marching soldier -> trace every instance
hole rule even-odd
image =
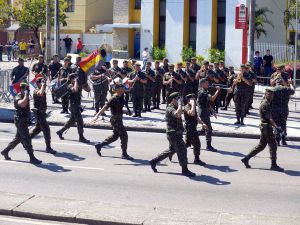
[[[191,68],[194,72],[196,74],[201,68],[197,63],[197,59],[194,57],[192,57],[191,60]]]
[[[133,70],[132,69],[132,68],[129,67],[128,62],[129,61],[125,60],[123,62],[123,68],[122,66],[121,70],[125,71],[128,76]]]
[[[203,166],[207,164],[201,160],[200,159],[200,154],[201,144],[198,133],[197,128],[197,124],[200,123],[206,129],[208,128],[207,127],[198,116],[196,109],[196,104],[195,95],[193,94],[188,94],[187,96],[186,94],[187,103],[184,108],[185,127],[186,131],[186,136],[185,143],[187,148],[191,146],[192,145],[193,146],[194,154],[194,163]],[[171,161],[173,154],[169,155],[170,161]]]
[[[164,58],[163,60],[163,64],[162,69],[164,70],[164,74],[169,72],[169,67],[168,62],[169,62],[167,58]],[[166,96],[167,98],[166,93],[166,86],[164,85],[162,85],[162,97],[163,101],[162,104],[166,104]]]
[[[166,87],[166,95],[169,100],[169,95],[175,92],[181,92],[181,87],[183,83],[180,75],[174,71],[174,64],[170,64],[169,67],[169,72],[168,72],[164,74],[163,83]]]
[[[123,159],[132,160],[134,159],[132,157],[128,155],[127,151],[128,139],[128,135],[126,130],[123,124],[123,112],[124,100],[122,96],[124,93],[124,88],[122,84],[122,80],[120,78],[116,78],[114,84],[115,82],[115,86],[113,88],[116,93],[109,100],[101,110],[97,113],[92,121],[95,122],[99,117],[101,115],[107,110],[110,108],[111,112],[111,116],[110,120],[113,130],[113,135],[112,135],[107,138],[101,143],[95,145],[95,147],[99,156],[101,156],[101,151],[103,147],[112,143],[118,139],[119,137],[121,141],[122,157]]]
[[[186,72],[182,69],[182,63],[180,62],[178,63],[177,64],[177,68],[176,73],[178,73],[179,74],[182,81],[182,84],[180,88],[180,91],[183,97],[184,96],[187,94],[187,80],[188,80]]]
[[[79,64],[81,62],[82,58],[83,57],[77,56],[76,59],[76,63],[71,66],[73,67],[71,67],[74,73],[77,75],[79,83],[78,82],[79,86],[80,93],[82,93],[83,88],[86,87],[87,87],[88,83],[87,82],[87,77],[86,73],[82,70]]]
[[[58,81],[60,85],[64,85],[67,81],[68,80],[68,76],[73,73],[71,66],[71,62],[69,58],[67,57],[65,57],[63,67],[60,68],[58,75]],[[66,95],[61,98],[62,102],[62,109],[61,113],[65,113],[68,114],[69,102],[69,100],[68,95]]]
[[[251,88],[252,84],[252,80],[248,73],[246,71],[246,67],[243,63],[240,68],[240,72],[237,76],[237,77],[234,81],[233,88],[234,92],[234,96],[235,108],[237,120],[234,124],[239,126],[239,124],[244,125],[244,117],[246,116],[246,112],[248,105],[250,95],[249,90]]]
[[[277,126],[272,117],[272,109],[271,104],[274,96],[273,91],[274,93],[274,88],[267,88],[265,92],[265,98],[261,103],[259,109],[261,121],[260,128],[261,131],[260,140],[259,144],[245,157],[241,160],[244,164],[246,168],[252,168],[249,164],[249,160],[256,155],[265,149],[265,148],[268,144],[270,149],[271,163],[271,170],[282,172],[284,171],[284,169],[278,166],[277,163],[277,146],[273,129],[274,128],[280,132],[281,132],[279,128]]]
[[[214,95],[213,96],[209,94],[208,87],[209,89],[209,83],[207,79],[203,77],[200,81],[200,88],[199,90],[197,104],[198,102],[198,115],[203,123],[205,123],[207,127],[207,129],[202,129],[202,130],[201,134],[205,132],[207,145],[206,149],[210,151],[214,152],[218,151],[211,145],[212,139],[212,128],[210,118],[211,112],[215,115],[211,107],[211,103],[213,103],[216,99],[220,92],[220,87],[216,87],[216,91]]]
[[[119,77],[121,73],[121,69],[118,65],[118,60],[113,60],[113,67],[109,70],[113,71],[111,72],[117,76],[113,78],[113,79],[117,77],[118,75]]]
[[[280,137],[280,133],[277,133],[276,138],[277,144],[280,145],[280,140],[282,144],[283,145],[287,145],[286,140],[287,131],[286,126],[288,116],[289,112],[288,104],[289,102],[290,96],[294,94],[295,92],[294,88],[292,84],[292,81],[290,79],[288,82],[290,86],[288,87],[284,86],[284,81],[280,78],[276,80],[276,85],[274,89],[274,95],[272,103],[272,117],[275,122],[277,126],[281,128],[283,132],[281,136]]]
[[[78,79],[74,73],[68,76],[68,94],[70,102],[70,111],[71,113],[70,118],[60,130],[56,132],[60,139],[62,140],[64,139],[63,134],[63,132],[67,130],[76,123],[77,123],[77,128],[79,136],[79,142],[85,143],[89,143],[90,141],[86,139],[83,135],[84,132],[83,127],[83,121],[81,113],[82,110],[81,105],[81,94],[79,88],[79,83]]]
[[[144,85],[148,83],[145,73],[141,71],[141,65],[138,63],[136,63],[135,66],[135,71],[130,74],[130,79],[133,83],[132,88],[132,97],[134,114],[133,117],[141,117],[141,113],[143,108],[144,90]]]
[[[166,111],[166,117],[167,129],[166,127],[167,138],[169,142],[169,149],[163,152],[153,159],[149,161],[151,167],[154,172],[157,172],[156,165],[161,161],[168,157],[172,154],[176,152],[178,157],[179,163],[182,168],[182,175],[190,177],[194,177],[195,173],[191,172],[188,168],[187,149],[183,140],[183,133],[184,127],[183,129],[182,115],[183,111],[182,108],[183,106],[182,99],[180,99],[181,94],[178,92],[174,92],[169,95],[169,100],[170,104],[168,104]]]
[[[13,85],[14,84],[17,83],[21,81],[26,81],[28,77],[29,73],[29,69],[28,68],[24,66],[24,60],[23,58],[19,58],[18,61],[18,66],[14,67],[10,76],[11,81]]]
[[[14,118],[14,123],[17,129],[17,132],[14,139],[9,144],[1,153],[4,156],[5,160],[11,160],[10,156],[9,158],[9,153],[17,144],[21,142],[24,148],[27,152],[30,158],[30,163],[35,164],[40,164],[43,162],[39,160],[34,156],[32,144],[28,128],[30,120],[30,106],[29,91],[29,87],[27,83],[22,82],[20,85],[20,93],[15,97],[14,101],[14,105],[16,110]]]
[[[250,94],[249,95],[249,99],[246,111],[246,114],[249,114],[249,110],[254,108],[253,107],[253,105],[252,107],[254,95],[255,89],[255,85],[257,81],[256,79],[256,75],[252,70],[251,63],[247,63],[246,66],[246,71],[249,75],[249,79],[252,80],[252,86],[249,86],[248,89]]]
[[[151,98],[153,94],[153,91],[155,83],[155,74],[153,70],[151,68],[151,62],[147,62],[146,64],[145,71],[143,71],[145,74],[147,79],[147,83],[144,86],[145,90],[144,91],[144,112],[151,112]]]
[[[39,74],[41,74],[46,77],[48,77],[49,73],[48,75],[48,67],[45,63],[44,61],[44,57],[43,55],[39,55],[38,58],[38,63],[35,63],[32,68],[32,72],[35,76]]]
[[[159,61],[155,61],[155,66],[154,70],[155,74],[155,78],[154,89],[152,98],[153,104],[153,108],[150,109],[160,109],[160,102],[161,92],[163,84],[162,85],[163,81],[164,71],[160,66],[159,67],[160,63]]]
[[[270,84],[272,86],[276,86],[276,81],[277,79],[281,79],[282,80],[282,84],[285,86],[289,87],[289,81],[288,83],[289,78],[289,76],[285,71],[285,66],[283,65],[279,65],[278,67],[277,65],[277,70],[271,75]]]
[[[186,67],[185,71],[187,76],[186,86],[185,88],[185,92],[187,95],[190,94],[195,94],[193,95],[197,96],[198,88],[198,83],[196,79],[195,78],[196,73],[192,70],[190,66],[191,64],[188,60],[186,63]]]
[[[108,77],[108,72],[106,67],[104,66],[103,66],[91,74],[91,79],[93,82],[93,86],[95,102],[95,115],[99,112],[99,108],[100,110],[105,104],[106,99],[109,88],[108,83],[109,85],[109,81],[111,81],[111,78]]]
[[[51,81],[55,79],[57,79],[59,70],[62,66],[62,65],[59,61],[59,57],[57,54],[53,56],[53,60],[52,61],[49,65],[49,80]],[[55,95],[55,91],[53,88],[51,89],[52,95],[53,104],[61,104],[61,102],[59,102]]]
[[[127,60],[124,60],[123,63],[123,67],[121,68],[122,72],[122,74],[126,75],[126,76],[128,79],[130,75],[133,71],[133,70],[130,66],[129,68],[129,64]],[[129,91],[126,91],[124,95],[125,95],[125,101],[126,101],[125,105],[127,109],[128,113],[128,115],[132,115],[131,111],[130,110],[128,104],[129,106],[129,102],[131,99],[131,90],[127,90]]]

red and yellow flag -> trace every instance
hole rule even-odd
[[[80,61],[79,65],[84,72],[87,72],[88,71],[98,63],[101,59],[101,57],[98,50],[94,50],[96,51],[93,51],[90,55]]]

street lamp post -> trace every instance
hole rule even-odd
[[[59,15],[59,0],[55,0],[55,7],[54,14],[55,12],[54,21],[54,46],[55,52],[60,58],[60,32]]]
[[[296,23],[295,38],[295,47],[294,51],[295,49],[294,56],[294,69],[293,73],[294,72],[293,76],[294,80],[294,86],[296,86],[296,75],[297,63],[297,59],[298,43],[298,21],[299,23],[298,18],[298,1],[300,0],[296,0],[296,21],[295,19]]]

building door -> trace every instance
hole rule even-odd
[[[135,30],[134,41],[134,58],[140,58],[140,30]]]

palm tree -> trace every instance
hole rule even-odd
[[[267,8],[265,7],[264,7],[255,11],[255,22],[254,37],[257,39],[259,39],[262,34],[267,35],[267,32],[265,28],[266,25],[269,25],[274,28],[274,26],[272,22],[268,19],[268,14],[273,14],[273,12]]]

